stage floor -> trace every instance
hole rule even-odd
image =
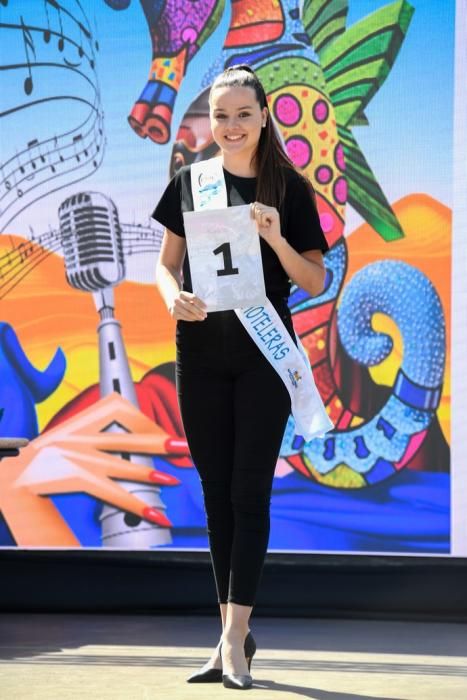
[[[185,678],[205,662],[209,649],[217,644],[220,629],[219,622],[214,617],[136,615],[47,614],[1,614],[0,620],[0,700],[135,700],[206,700],[223,697],[234,697],[237,691],[223,688],[221,684],[186,684]],[[289,700],[300,698],[325,700],[467,700],[467,624],[272,618],[252,618],[251,627],[259,648],[251,666],[255,686],[249,691],[255,700]]]

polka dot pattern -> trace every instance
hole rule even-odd
[[[342,171],[345,171],[346,166],[345,162],[344,151],[342,144],[338,143],[334,151],[334,161],[338,169]]]
[[[276,99],[273,106],[274,115],[280,124],[287,126],[293,126],[299,122],[302,116],[302,109],[298,100],[292,94],[283,94]]]
[[[302,136],[293,136],[286,141],[287,152],[294,165],[300,168],[306,168],[312,159],[312,147],[308,140]]]
[[[347,182],[345,178],[341,176],[334,182],[333,192],[335,200],[340,204],[344,204],[347,200],[348,192],[348,187]]]
[[[282,132],[287,152],[295,166],[304,171],[314,186],[320,203],[320,214],[326,214],[323,221],[323,230],[329,233],[333,242],[342,235],[345,216],[345,204],[347,200],[347,185],[343,176],[345,169],[345,155],[337,129],[337,124],[332,103],[325,94],[325,81],[321,89],[319,74],[321,69],[313,61],[304,58],[280,59],[271,61],[266,68],[258,70],[266,91],[269,107]]]
[[[319,99],[314,103],[312,111],[313,117],[316,122],[320,124],[324,123],[328,119],[329,113],[329,109],[327,104],[323,99]]]
[[[316,169],[315,174],[316,179],[318,183],[323,184],[328,184],[332,180],[333,176],[333,172],[330,167],[326,165],[322,165]]]

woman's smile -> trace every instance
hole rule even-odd
[[[213,137],[223,152],[224,164],[234,168],[242,170],[245,164],[248,169],[260,139],[262,124],[266,118],[267,108],[261,109],[254,91],[251,87],[220,87],[213,90],[210,97],[210,121]],[[231,161],[234,157],[235,162]]]
[[[226,134],[225,137],[226,140],[233,142],[237,142],[241,140],[245,137],[245,134],[230,135]]]

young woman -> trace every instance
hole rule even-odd
[[[188,682],[223,681],[225,687],[246,688],[251,687],[250,665],[256,646],[248,626],[268,545],[270,523],[269,514],[273,476],[291,404],[286,385],[246,331],[234,310],[208,313],[203,300],[193,295],[182,212],[194,210],[189,166],[184,166],[173,176],[152,216],[166,228],[156,271],[156,284],[176,324],[177,367],[177,388],[181,414],[191,454],[202,484],[212,562],[223,629],[221,640],[203,669],[189,677]],[[293,166],[282,147],[269,112],[265,92],[255,72],[245,64],[227,69],[215,79],[210,92],[210,118],[213,137],[220,149],[229,206],[250,204],[260,238],[266,293],[295,342],[290,312],[287,303],[291,280],[314,296],[322,292],[325,274],[322,253],[329,249],[321,228],[311,185]]]

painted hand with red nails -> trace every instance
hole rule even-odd
[[[166,516],[122,488],[114,479],[125,479],[162,485],[176,485],[180,481],[171,475],[122,459],[120,453],[134,453],[154,455],[189,455],[188,446],[183,438],[171,436],[118,394],[113,393],[32,440],[17,457],[2,460],[0,472],[0,510],[18,546],[57,547],[80,547],[80,543],[48,495],[82,492],[162,526],[172,526]],[[116,422],[129,432],[116,433],[103,432],[112,422]]]

